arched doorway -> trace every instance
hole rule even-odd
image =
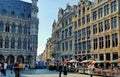
[[[21,55],[20,54],[17,58],[17,61],[20,63],[24,63],[24,57]]]
[[[29,65],[33,64],[33,57],[29,55],[29,56],[26,57],[26,63]]]
[[[3,55],[0,55],[0,62],[5,62],[5,59]]]
[[[8,65],[10,64],[14,64],[14,56],[10,55],[7,57],[7,61]]]

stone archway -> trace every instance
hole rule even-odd
[[[17,58],[17,61],[20,63],[24,63],[24,57],[21,55],[20,54]]]
[[[0,55],[0,62],[5,62],[5,59],[3,55]]]
[[[14,64],[14,56],[10,55],[7,57],[7,61],[8,65],[10,64]]]
[[[26,64],[30,65],[33,64],[33,57],[30,55],[26,57]]]

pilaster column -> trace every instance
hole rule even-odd
[[[7,55],[5,55],[4,57],[5,59],[5,63],[7,60]]]
[[[15,64],[17,60],[17,56],[14,56],[14,62]]]
[[[5,48],[5,37],[3,35],[3,48]]]
[[[98,52],[98,54],[97,59],[100,60],[100,56]]]

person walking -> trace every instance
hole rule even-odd
[[[14,67],[15,77],[20,77],[20,73],[19,62],[17,60],[16,63],[15,62],[13,69]]]
[[[13,68],[14,64],[10,64],[11,75],[13,72]]]
[[[92,62],[91,62],[88,67],[88,73],[90,77],[93,77],[94,65],[96,63]]]
[[[6,72],[7,66],[7,61],[6,63],[5,61],[4,66],[3,72],[4,76],[6,76]]]
[[[1,76],[4,76],[4,63],[1,63]]]
[[[64,72],[64,77],[67,77],[67,69],[66,65],[64,65],[64,69],[63,74]]]
[[[60,63],[59,68],[59,77],[61,77],[62,69],[62,65]]]

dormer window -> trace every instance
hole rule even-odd
[[[83,7],[83,15],[85,12],[85,7]]]
[[[98,4],[102,2],[102,0],[98,0]]]

